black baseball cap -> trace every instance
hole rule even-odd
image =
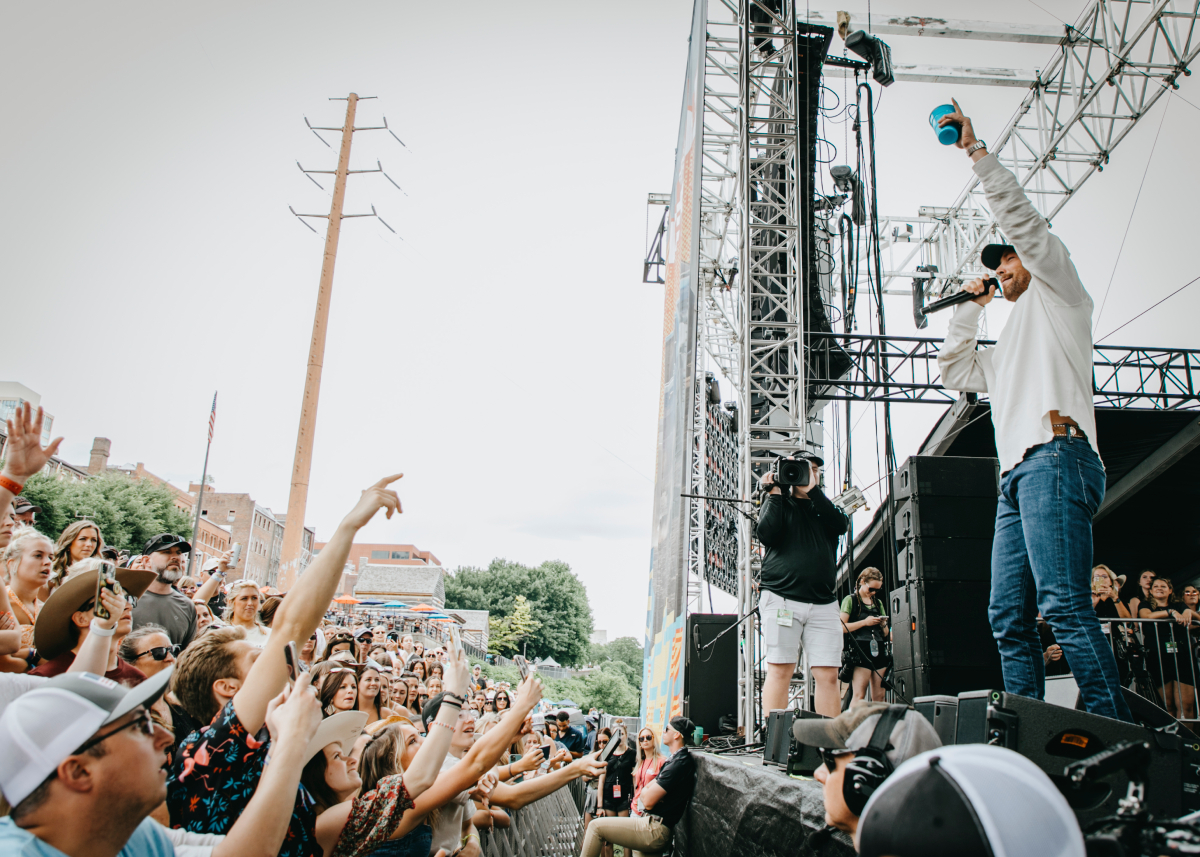
[[[169,550],[170,548],[178,546],[183,553],[189,553],[191,549],[190,545],[187,541],[180,537],[172,534],[161,534],[154,537],[147,542],[142,553],[146,555],[157,552]]]
[[[42,508],[32,503],[26,498],[22,496],[16,496],[12,502],[13,512],[16,514],[23,514],[29,512],[42,513]]]
[[[782,455],[783,459],[789,457],[798,460],[805,460],[810,461],[820,467],[824,467],[824,462],[822,458],[811,452],[806,450],[798,450],[794,452]]]
[[[686,744],[690,744],[693,740],[696,729],[695,723],[686,717],[679,716],[669,720],[669,726],[676,731],[682,734]]]
[[[994,243],[985,246],[981,252],[981,261],[983,266],[993,271],[997,269],[1005,254],[1011,252],[1016,254],[1016,249],[1012,245]]]

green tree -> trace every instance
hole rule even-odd
[[[82,516],[94,521],[100,529],[106,543],[119,549],[140,552],[149,539],[163,532],[170,532],[190,538],[192,523],[186,514],[174,505],[175,495],[167,486],[147,480],[138,481],[119,471],[108,471],[81,482],[66,480],[44,473],[33,476],[26,483],[23,495],[43,510],[36,518],[36,527],[53,540],[68,525]]]
[[[509,621],[506,617],[493,616],[489,615],[488,621],[489,625],[488,650],[491,655],[504,655],[512,653],[516,650]]]
[[[608,664],[622,669],[629,683],[640,693],[644,662],[644,652],[639,642],[634,637],[620,637],[606,644],[591,645],[589,659],[590,663],[597,666]]]
[[[592,628],[592,615],[585,588],[565,562],[548,560],[537,567],[530,567],[496,558],[486,569],[462,567],[445,578],[447,609],[470,609],[489,610],[490,617],[507,618],[514,614],[519,595],[528,600],[532,618],[541,624],[527,639],[526,651],[530,658],[554,657],[562,665],[577,665],[587,660],[589,653],[589,638]]]

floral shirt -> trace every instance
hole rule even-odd
[[[167,803],[172,826],[198,833],[227,834],[254,794],[268,757],[269,737],[265,727],[252,737],[238,719],[231,700],[209,725],[188,735],[177,748],[168,780]],[[304,787],[300,785],[287,832],[279,852],[279,857],[322,857],[322,851],[315,837],[315,808],[313,799]]]
[[[375,789],[354,799],[349,817],[335,847],[332,857],[352,857],[372,851],[387,840],[399,826],[404,812],[413,807],[414,803],[402,781],[402,775],[389,775],[379,779]],[[406,835],[405,839],[417,832],[425,833],[420,827]]]

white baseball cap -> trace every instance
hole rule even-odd
[[[1032,762],[1009,749],[980,744],[950,746],[925,752],[906,761],[870,796],[858,826],[858,848],[862,857],[903,854],[933,854],[950,853],[988,857],[1023,857],[1034,853],[1043,857],[1085,857],[1085,842],[1072,808],[1047,775]]]
[[[12,806],[17,806],[54,772],[62,761],[72,755],[104,725],[114,722],[138,707],[151,705],[164,693],[174,669],[173,665],[130,689],[102,676],[84,672],[63,674],[24,694],[8,705],[0,719],[0,791]]]

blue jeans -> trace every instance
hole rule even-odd
[[[1058,438],[1029,450],[1023,460],[1002,478],[993,547],[989,620],[1000,654],[1006,692],[1043,700],[1045,688],[1044,660],[1035,620],[1039,610],[1050,627],[1072,670],[1087,712],[1132,722],[1119,680],[1115,659],[1092,606],[1090,584],[1093,559],[1092,519],[1105,494],[1105,474],[1101,461],[1085,439]]]

